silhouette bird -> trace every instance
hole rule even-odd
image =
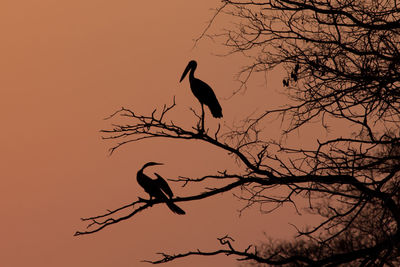
[[[137,181],[140,186],[144,189],[144,191],[148,193],[150,197],[150,201],[154,197],[155,199],[160,200],[166,203],[166,204],[174,213],[182,215],[186,212],[169,200],[173,197],[173,193],[167,182],[158,174],[154,173],[157,177],[157,179],[152,179],[148,176],[143,173],[144,169],[150,166],[157,165],[163,165],[162,163],[148,162],[137,172]]]
[[[191,60],[188,64],[181,77],[180,82],[184,79],[190,70],[189,77],[189,81],[191,90],[194,95],[199,101],[201,105],[202,111],[202,127],[204,130],[204,106],[202,105],[207,105],[210,110],[214,118],[219,118],[223,117],[222,113],[222,109],[219,103],[215,94],[210,86],[201,80],[194,77],[194,73],[197,67],[197,63],[195,60]]]

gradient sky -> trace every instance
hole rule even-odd
[[[0,175],[1,179],[0,194],[1,219],[0,224],[0,265],[9,267],[32,266],[82,267],[131,266],[151,266],[139,260],[157,258],[156,252],[183,252],[196,249],[208,250],[219,248],[216,238],[228,234],[235,238],[237,249],[244,249],[250,244],[265,239],[264,233],[275,238],[289,238],[294,232],[287,219],[295,213],[292,209],[284,209],[271,215],[260,215],[257,208],[248,209],[240,218],[237,211],[245,205],[229,193],[202,201],[179,204],[188,214],[179,217],[160,204],[130,219],[92,235],[73,237],[75,230],[85,230],[86,224],[80,221],[81,217],[97,215],[108,209],[114,209],[147,195],[137,186],[135,173],[146,161],[158,161],[167,164],[156,168],[164,177],[205,175],[220,170],[237,168],[236,161],[224,152],[198,142],[168,141],[159,140],[130,144],[120,149],[110,157],[107,150],[114,144],[101,139],[100,129],[108,128],[111,122],[102,119],[123,106],[144,114],[171,101],[175,95],[178,107],[177,121],[196,122],[189,107],[200,110],[198,102],[190,92],[187,79],[180,84],[179,79],[189,59],[196,59],[199,64],[196,75],[214,87],[224,111],[223,124],[229,125],[254,111],[257,104],[261,107],[281,101],[282,95],[270,93],[281,88],[281,77],[265,82],[262,76],[256,76],[249,84],[248,93],[228,99],[232,92],[240,86],[233,78],[243,62],[240,57],[220,57],[214,55],[223,51],[222,47],[206,39],[193,49],[193,40],[201,33],[220,1],[210,0],[204,1],[172,0],[168,1],[40,0],[2,0],[0,6],[0,118],[3,127],[0,133]],[[234,258],[219,256],[210,258],[193,257],[163,265],[168,266],[224,266],[237,264]],[[180,188],[178,184],[171,184],[177,195],[184,196],[199,192],[198,188]],[[225,22],[216,20],[216,29]],[[302,222],[302,217],[290,221]]]

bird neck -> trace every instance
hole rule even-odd
[[[144,169],[147,167],[147,164],[143,166],[137,173],[138,177],[140,175],[144,175],[143,174]]]
[[[157,165],[152,162],[149,162],[145,164],[137,173],[138,174],[143,174],[144,169],[150,166]]]
[[[147,163],[138,171],[143,172],[143,170],[149,166],[154,165],[154,163],[153,162],[149,162]]]
[[[145,181],[147,176],[144,174],[143,170],[144,172],[144,168],[143,168],[141,169],[137,172],[137,176],[136,177],[139,184],[143,184],[141,183],[144,182],[144,179]]]

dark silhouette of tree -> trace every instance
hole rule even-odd
[[[285,203],[296,205],[300,195],[308,202],[308,212],[320,215],[323,221],[306,230],[298,229],[298,237],[291,241],[269,242],[242,250],[236,249],[229,235],[219,239],[222,248],[216,251],[196,250],[175,254],[162,254],[161,259],[149,262],[161,263],[193,255],[207,256],[221,254],[234,256],[250,265],[325,266],[400,266],[400,228],[400,181],[399,176],[400,162],[400,4],[395,0],[301,0],[231,1],[223,0],[206,31],[210,30],[216,16],[230,15],[236,20],[234,26],[216,34],[213,38],[222,38],[223,43],[230,49],[229,53],[244,53],[253,61],[241,71],[242,90],[246,90],[246,83],[252,73],[268,71],[281,66],[288,72],[282,83],[290,103],[276,109],[266,109],[260,116],[248,117],[240,127],[225,131],[204,129],[198,124],[190,129],[179,126],[167,117],[176,104],[167,105],[149,115],[140,115],[131,110],[123,108],[112,115],[127,117],[132,122],[127,125],[117,124],[112,130],[104,130],[105,138],[119,141],[111,151],[125,144],[151,138],[163,138],[199,140],[217,147],[236,157],[243,164],[242,173],[221,172],[199,178],[182,177],[175,180],[184,184],[199,183],[214,179],[225,180],[226,185],[190,196],[171,198],[171,202],[185,202],[207,198],[238,188],[244,192],[240,197],[248,207],[254,205],[275,204],[278,209]],[[312,122],[319,122],[321,130],[326,131],[338,125],[349,125],[351,132],[324,140],[315,140],[314,148],[288,147],[284,140],[275,141],[264,137],[262,130],[269,119],[277,116],[284,121],[282,132],[287,138],[291,138],[291,133]],[[127,219],[162,200],[140,200],[102,215],[83,219],[89,223],[89,229],[76,235],[93,233],[111,225]],[[114,218],[119,210],[135,207],[129,215]],[[273,198],[269,193],[273,190],[281,194]],[[205,31],[200,37],[207,36]]]

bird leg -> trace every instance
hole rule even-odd
[[[201,131],[204,132],[204,115],[205,117],[204,110],[204,106],[205,105],[201,104],[202,111],[201,120]]]
[[[152,202],[153,198],[151,195],[149,199],[144,199],[140,197],[138,197],[139,201],[141,201],[145,202],[151,206],[153,205]]]

